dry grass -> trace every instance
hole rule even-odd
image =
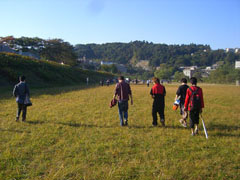
[[[172,111],[172,105],[177,85],[166,85],[167,94],[165,115],[166,119],[166,129],[160,126],[155,128],[151,127],[151,108],[152,100],[149,95],[150,88],[140,85],[132,86],[134,105],[129,108],[129,126],[120,128],[117,107],[110,109],[108,105],[112,97],[114,86],[79,90],[67,91],[66,88],[60,89],[33,90],[33,106],[29,108],[28,115],[26,123],[18,123],[14,122],[16,107],[14,99],[8,98],[0,100],[0,179],[4,180],[11,179],[45,180],[114,179],[217,179],[240,179],[239,168],[240,157],[239,146],[240,135],[239,131],[240,109],[239,105],[240,97],[240,88],[235,86],[207,85],[202,85],[206,107],[203,114],[210,138],[206,140],[201,127],[200,136],[190,137],[190,130],[181,127],[178,121],[180,117],[179,112]]]

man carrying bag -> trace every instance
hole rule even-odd
[[[26,121],[27,107],[27,106],[31,106],[32,104],[30,100],[30,96],[29,89],[25,81],[25,76],[20,76],[19,79],[20,82],[14,87],[13,94],[16,98],[17,106],[18,104],[16,119],[17,123],[19,121],[19,117],[20,117],[22,111],[22,120],[23,122]]]

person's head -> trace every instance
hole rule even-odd
[[[158,78],[154,77],[153,76],[152,80],[154,84],[158,84],[156,83],[160,84],[160,82]]]
[[[19,81],[24,82],[26,78],[25,76],[20,76],[19,79]]]
[[[120,82],[124,81],[124,76],[119,76],[118,79],[119,83]]]
[[[181,83],[187,84],[187,79],[186,78],[182,78],[181,81]]]
[[[197,85],[197,78],[193,77],[190,79],[191,84],[193,85]]]

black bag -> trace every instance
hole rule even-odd
[[[30,98],[28,94],[27,93],[24,101],[24,105],[28,106],[32,106],[32,101],[31,103]],[[25,85],[25,94],[26,92],[26,83]]]
[[[30,98],[27,93],[25,100],[24,101],[24,105],[28,106],[32,106],[32,101],[31,103]]]
[[[197,88],[194,92],[190,87],[189,89],[192,93],[190,99],[190,111],[199,111],[201,108],[201,100],[198,92],[199,88]]]

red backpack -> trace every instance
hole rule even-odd
[[[197,87],[197,88],[194,92],[190,87],[189,89],[192,93],[190,99],[190,111],[199,111],[201,108],[201,101],[200,96],[198,92],[199,91],[199,87]]]

